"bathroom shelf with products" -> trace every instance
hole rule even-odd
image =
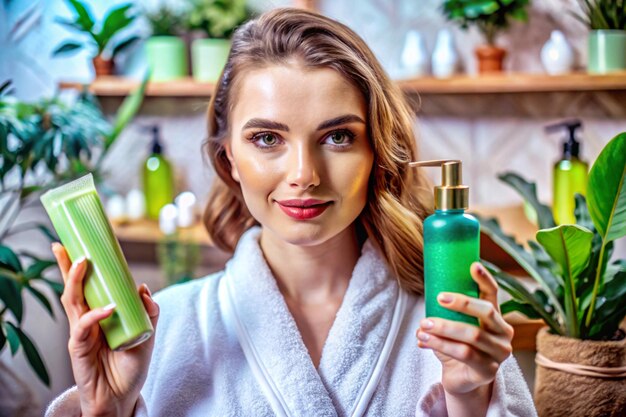
[[[551,92],[612,91],[619,90],[626,90],[626,72],[621,72],[603,75],[588,74],[580,72],[553,76],[542,74],[520,73],[507,73],[477,76],[467,75],[457,75],[449,78],[439,79],[432,77],[423,77],[396,81],[406,93],[434,94],[491,94]],[[197,82],[190,78],[165,82],[149,83],[146,93],[146,97],[210,97],[214,88],[214,84]],[[123,96],[127,95],[131,90],[139,85],[140,81],[116,76],[98,77],[89,87],[91,92],[98,96],[108,97]],[[62,89],[81,89],[83,85],[77,82],[61,82],[58,86]]]
[[[626,72],[603,75],[595,75],[584,73],[576,73],[554,76],[544,74],[510,73],[477,76],[459,75],[444,79],[425,77],[395,81],[405,93],[409,101],[420,117],[456,117],[470,119],[489,117],[548,118],[584,117],[621,120],[626,119]],[[146,96],[141,110],[142,114],[166,115],[193,114],[204,110],[214,90],[214,83],[198,83],[189,77],[180,80],[148,84]],[[88,88],[99,98],[105,113],[114,113],[126,95],[140,84],[138,80],[112,76],[98,78]],[[74,82],[60,82],[59,89],[83,89],[83,84]]]

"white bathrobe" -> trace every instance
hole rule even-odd
[[[154,296],[161,309],[154,350],[148,374],[135,415],[144,417],[205,416],[260,417],[269,416],[324,417],[446,416],[444,393],[441,383],[441,364],[431,350],[417,348],[415,333],[424,314],[424,300],[402,291],[370,241],[366,242],[356,265],[343,301],[324,346],[319,367],[314,367],[300,334],[258,245],[261,228],[255,227],[244,234],[225,270],[202,279],[167,288]],[[502,364],[495,381],[488,416],[511,416],[530,417],[536,415],[530,394],[515,360],[511,357]],[[48,417],[80,415],[77,391],[72,388],[55,400],[46,413]]]

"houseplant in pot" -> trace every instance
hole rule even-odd
[[[182,22],[180,13],[166,5],[162,5],[155,9],[146,11],[145,16],[151,28],[151,37],[147,39],[145,46],[146,56],[151,75],[151,81],[166,81],[187,76],[188,71],[187,64],[187,52],[185,43],[179,36],[182,30],[181,26]]]
[[[584,15],[573,13],[575,17],[586,25],[590,30],[588,41],[588,63],[587,68],[589,73],[606,73],[626,69],[626,0],[579,0]]]
[[[511,20],[516,20],[524,22],[528,21],[527,7],[530,0],[494,0],[490,1],[480,0],[445,0],[442,6],[443,12],[447,19],[458,23],[462,29],[467,29],[471,26],[476,26],[484,37],[486,44],[478,46],[475,50],[479,66],[479,73],[502,71],[506,50],[496,45],[496,38],[499,32],[506,29],[509,25]]]
[[[110,10],[104,17],[101,23],[97,24],[86,4],[78,0],[68,0],[68,4],[75,14],[74,21],[58,17],[55,21],[75,32],[82,34],[87,40],[81,43],[73,39],[61,43],[53,52],[53,56],[63,55],[75,52],[86,47],[91,51],[93,64],[96,76],[111,75],[114,71],[114,61],[116,56],[139,40],[139,37],[135,35],[121,36],[121,32],[131,24],[137,16],[132,13],[132,4],[126,4]]]
[[[235,29],[252,16],[244,0],[190,0],[191,8],[187,15],[187,29],[191,32],[201,32],[205,37],[192,40],[191,49],[192,73],[195,80],[203,82],[216,82],[226,62],[230,48],[230,38]]]
[[[41,303],[50,316],[54,317],[51,298],[45,294],[49,289],[57,296],[63,292],[63,284],[49,278],[49,272],[56,264],[52,257],[42,258],[15,240],[14,236],[27,232],[41,234],[41,238],[58,241],[54,232],[44,223],[35,220],[23,221],[20,215],[26,209],[39,205],[39,196],[46,191],[88,172],[92,172],[101,179],[102,162],[118,136],[139,108],[145,88],[145,82],[123,102],[113,123],[109,122],[92,96],[84,92],[75,102],[65,103],[56,98],[44,99],[34,103],[22,102],[8,93],[10,82],[0,85],[0,351],[9,348],[13,356],[23,352],[29,365],[43,384],[50,386],[50,376],[44,360],[24,326],[23,319],[26,308],[25,299],[27,293]],[[20,398],[3,398],[7,393],[4,387],[24,385],[19,381],[7,381],[7,377],[20,377],[11,372],[0,373],[0,415],[19,415],[15,409],[7,410],[8,404],[18,408]],[[32,403],[32,397],[22,397]],[[4,365],[0,362],[0,371]]]
[[[495,220],[480,219],[482,230],[497,244],[514,258],[535,282],[537,289],[530,291],[515,278],[503,272],[493,265],[488,265],[500,285],[513,298],[501,305],[502,313],[517,311],[533,319],[542,319],[548,327],[541,330],[537,337],[537,370],[535,390],[535,402],[540,416],[626,416],[626,341],[624,329],[620,327],[626,315],[626,259],[612,260],[613,242],[626,236],[626,132],[618,135],[605,146],[590,171],[587,199],[580,195],[576,196],[575,224],[555,225],[551,209],[537,201],[535,185],[510,172],[499,178],[515,188],[536,211],[540,230],[536,234],[537,241],[528,241],[527,249],[502,232]]]

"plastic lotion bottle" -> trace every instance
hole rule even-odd
[[[449,292],[460,293],[473,297],[479,297],[478,286],[472,278],[470,272],[470,267],[473,262],[479,261],[480,241],[480,228],[478,220],[464,211],[468,208],[469,187],[462,184],[462,162],[457,160],[437,160],[433,161],[411,162],[409,166],[442,167],[442,184],[435,187],[435,213],[425,219],[424,224],[424,269],[426,312],[426,317],[436,317],[478,325],[478,320],[474,317],[447,309],[439,304],[437,297],[440,292]]]
[[[588,174],[589,167],[587,163],[579,158],[580,150],[580,144],[576,137],[576,130],[582,127],[580,120],[572,120],[545,127],[547,132],[554,132],[564,128],[568,130],[568,134],[563,143],[563,151],[562,158],[555,163],[553,170],[553,215],[557,224],[576,224],[574,212],[575,208],[575,193],[586,195]]]
[[[159,127],[155,125],[149,128],[153,135],[152,144],[152,152],[145,162],[143,169],[143,183],[146,205],[146,210],[148,217],[155,220],[159,220],[159,213],[162,207],[173,202],[174,196],[174,184],[173,171],[170,163],[164,156],[162,147],[159,136]]]

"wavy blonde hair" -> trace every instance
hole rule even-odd
[[[420,171],[408,167],[407,162],[417,159],[416,141],[413,130],[413,113],[397,85],[391,81],[365,42],[347,26],[318,14],[295,8],[279,8],[268,12],[242,26],[235,32],[229,57],[217,84],[208,109],[208,136],[205,147],[217,174],[211,190],[204,216],[205,226],[214,243],[223,250],[233,252],[242,233],[257,223],[246,207],[239,184],[232,179],[230,163],[226,155],[224,144],[230,134],[229,115],[235,103],[237,86],[247,69],[284,64],[295,58],[307,68],[330,68],[337,71],[360,90],[368,106],[368,134],[374,154],[374,162],[369,181],[368,200],[357,221],[357,230],[361,238],[369,237],[382,254],[404,289],[415,294],[423,294],[423,218],[432,211],[432,193],[429,182]]]

